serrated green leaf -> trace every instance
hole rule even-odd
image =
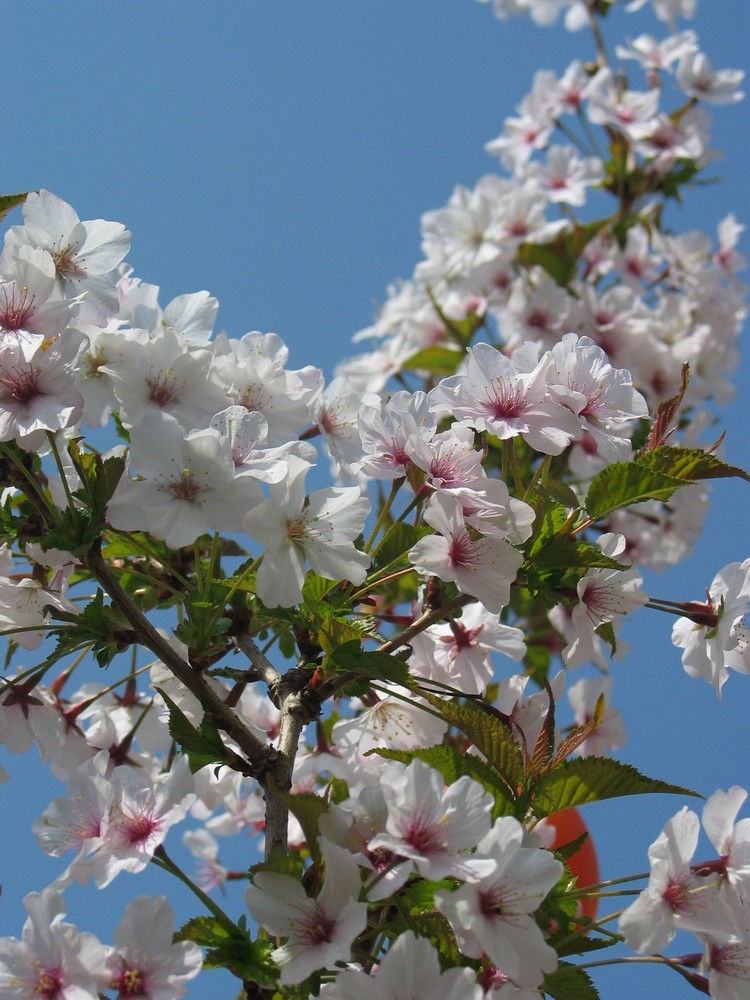
[[[556,502],[561,504],[568,509],[576,509],[579,505],[579,500],[577,495],[569,485],[560,481],[547,478],[544,482],[544,488],[548,495]]]
[[[373,679],[386,681],[404,686],[409,686],[411,679],[408,667],[404,661],[395,655],[373,651],[362,650],[360,639],[344,642],[329,654],[327,660],[339,670],[361,674]]]
[[[367,695],[371,690],[371,683],[369,679],[359,679],[348,682],[342,689],[342,694],[347,698],[354,698],[361,699]]]
[[[304,600],[316,605],[324,599],[337,584],[337,582],[321,576],[313,571],[308,571],[303,584],[302,590]]]
[[[612,622],[604,622],[595,628],[596,634],[608,645],[610,652],[610,656],[614,657],[617,651],[617,637]]]
[[[402,897],[407,903],[411,910],[422,912],[434,910],[434,898],[435,892],[441,889],[451,890],[454,884],[448,879],[433,881],[421,878],[408,884],[402,891]]]
[[[359,648],[363,635],[363,630],[356,625],[353,621],[344,617],[338,617],[333,614],[329,614],[324,619],[316,631],[316,638],[324,652],[329,654],[342,646],[353,643]]]
[[[535,521],[531,545],[528,550],[530,559],[535,557],[542,549],[559,536],[565,525],[568,517],[568,512],[565,506],[558,502],[550,502],[547,496],[535,495],[534,500],[534,506],[538,513]]]
[[[750,475],[741,468],[727,464],[715,455],[700,449],[661,446],[652,450],[638,454],[635,459],[638,465],[652,467],[660,472],[681,480],[694,481],[722,478],[741,478],[750,483]]]
[[[471,701],[459,703],[451,699],[443,699],[422,691],[421,693],[432,706],[438,709],[447,722],[465,735],[484,756],[489,764],[507,786],[512,796],[516,795],[517,788],[522,784],[524,777],[524,763],[520,748],[513,735],[500,719],[491,714],[489,710]]]
[[[206,968],[229,968],[236,976],[270,988],[278,981],[278,969],[271,957],[274,946],[272,942],[263,940],[251,942],[243,916],[236,924],[212,915],[193,918],[183,925],[175,935],[175,941],[192,941],[209,950],[204,962]]]
[[[378,549],[373,560],[373,570],[378,571],[388,567],[394,570],[400,567],[409,565],[407,553],[420,539],[432,531],[427,525],[416,526],[402,522],[390,530],[386,539]]]
[[[232,937],[233,928],[223,921],[214,916],[200,916],[191,919],[181,926],[175,934],[175,941],[191,941],[203,947],[215,947],[223,945]]]
[[[255,983],[266,988],[272,988],[278,981],[279,970],[271,957],[275,945],[269,941],[253,941],[239,936],[231,938],[221,946],[207,951],[204,960],[204,968],[227,968],[236,976],[246,981]]]
[[[573,955],[583,955],[595,951],[600,951],[612,947],[615,942],[608,938],[599,938],[582,934],[578,934],[562,943],[558,944],[553,937],[549,942],[553,948],[557,951],[559,957],[563,957]]]
[[[74,439],[68,443],[68,452],[83,484],[74,495],[88,505],[95,514],[103,516],[106,510],[106,506],[113,495],[126,466],[125,456],[111,456],[105,459],[97,452],[82,452],[78,445],[78,441]]]
[[[0,221],[15,207],[25,202],[28,192],[24,192],[11,195],[4,195],[0,196]]]
[[[169,715],[168,727],[171,736],[186,755],[191,772],[195,773],[202,768],[210,764],[223,762],[226,755],[226,750],[218,729],[205,718],[198,727],[194,726],[172,699],[161,688],[156,689],[168,707]]]
[[[585,506],[592,520],[603,519],[617,509],[649,499],[666,501],[680,488],[686,485],[685,481],[634,461],[624,463],[615,463],[600,471],[593,479],[586,497]]]
[[[369,751],[387,759],[398,760],[406,764],[415,759],[421,760],[439,772],[448,786],[463,776],[467,776],[480,783],[492,794],[500,793],[503,800],[498,811],[498,815],[512,815],[514,811],[512,806],[515,801],[506,784],[491,766],[487,764],[480,758],[470,754],[463,755],[450,746],[435,746],[407,751],[395,750],[388,748],[379,748]]]
[[[51,620],[66,623],[48,628],[49,634],[57,638],[55,656],[62,656],[89,644],[100,667],[106,667],[116,655],[135,641],[135,634],[128,623],[112,605],[104,603],[104,593],[99,587],[94,597],[82,610],[79,614],[67,612],[49,605],[48,610]]]
[[[685,796],[700,797],[697,793],[689,789],[660,780],[647,777],[632,766],[607,757],[587,756],[565,761],[541,778],[534,788],[532,806],[536,815],[540,817],[561,811],[570,807],[607,799],[637,794],[676,794]]]
[[[455,374],[457,368],[464,357],[464,353],[459,350],[455,350],[442,346],[433,346],[421,350],[404,361],[401,365],[402,369],[414,371],[424,371],[432,375],[449,376]]]
[[[319,833],[319,818],[327,812],[329,807],[327,800],[318,795],[308,793],[290,794],[282,793],[278,795],[300,824],[312,858],[316,862],[321,858],[321,854],[318,843]]]
[[[581,540],[566,538],[558,538],[549,542],[533,557],[535,568],[540,569],[599,568],[622,569],[628,569],[630,564],[624,564],[604,554],[597,545]]]
[[[556,1000],[600,1000],[599,993],[585,970],[568,963],[560,963],[555,971],[545,976],[542,988],[546,994]]]

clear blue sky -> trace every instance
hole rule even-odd
[[[534,27],[527,21],[497,22],[487,6],[468,0],[255,0],[206,4],[193,0],[117,3],[38,1],[32,5],[7,4],[3,12],[5,100],[2,191],[47,187],[71,203],[82,217],[123,221],[134,234],[130,261],[139,277],[163,287],[162,303],[180,293],[207,288],[220,299],[219,324],[235,337],[253,329],[278,332],[290,345],[292,367],[315,363],[329,374],[337,360],[351,352],[350,335],[369,323],[389,281],[410,275],[419,257],[419,215],[445,203],[457,181],[470,186],[497,164],[482,150],[527,91],[536,68],[564,69],[571,59],[591,52],[584,37]],[[629,632],[632,654],[615,668],[615,693],[631,736],[620,756],[649,773],[708,792],[737,783],[750,787],[750,679],[732,675],[718,704],[710,686],[688,679],[669,640],[670,620],[644,611]],[[39,769],[2,754],[14,780],[0,788],[0,802],[7,838],[0,866],[0,934],[19,934],[23,920],[21,897],[51,881],[61,868],[33,843],[28,827],[62,786],[30,779]],[[750,486],[723,482],[716,489],[705,536],[691,562],[649,584],[654,595],[679,599],[699,598],[719,567],[750,555]],[[725,153],[713,172],[723,180],[696,193],[674,226],[709,230],[729,211],[750,222],[747,176],[750,121],[745,105],[716,109],[711,144]],[[595,805],[586,812],[600,848],[603,873],[612,877],[646,867],[646,848],[682,801],[662,798]],[[699,0],[699,17],[692,23],[715,66],[747,66],[750,9],[745,0]],[[71,920],[106,937],[131,894],[164,891],[164,882],[121,875],[108,893],[69,893]],[[749,467],[750,361],[746,355],[739,373],[739,399],[726,415],[726,456],[731,462]],[[598,975],[604,998],[628,1000],[636,990],[689,991],[661,970],[632,969]],[[647,15],[612,16],[609,44],[645,30],[666,32]],[[219,980],[208,973],[190,997],[217,996]]]

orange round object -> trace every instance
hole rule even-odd
[[[590,834],[580,848],[565,861],[571,873],[577,880],[577,888],[585,888],[600,883],[599,866],[595,848]],[[550,846],[551,850],[564,847],[584,834],[588,834],[588,829],[579,812],[575,807],[545,817],[544,823],[554,828],[554,838]],[[578,916],[595,919],[598,907],[598,899],[594,897],[581,897],[578,902]]]

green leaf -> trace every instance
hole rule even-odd
[[[533,505],[537,511],[537,516],[534,523],[533,539],[528,551],[530,559],[534,557],[549,543],[559,537],[567,521],[568,511],[562,503],[556,502],[550,503],[549,498],[544,495],[536,494],[533,499]]]
[[[74,439],[68,444],[68,452],[82,481],[82,486],[74,495],[86,503],[97,514],[103,517],[108,503],[112,497],[125,469],[126,461],[125,456],[111,456],[105,459],[97,452],[82,452],[78,446],[78,441]]]
[[[289,794],[283,793],[279,796],[296,818],[300,824],[312,858],[316,862],[320,859],[321,855],[318,843],[319,833],[319,818],[329,810],[328,801],[319,795],[309,793]]]
[[[156,689],[167,705],[169,712],[168,728],[171,736],[186,755],[191,772],[195,773],[202,768],[213,763],[222,763],[227,755],[219,730],[205,717],[199,726],[195,727],[171,698],[161,689],[157,687]]]
[[[568,538],[558,538],[548,543],[533,557],[534,565],[537,570],[541,569],[598,568],[625,569],[629,568],[629,564],[624,564],[604,554],[597,545],[584,541]]]
[[[407,664],[397,656],[390,654],[363,650],[359,638],[344,643],[328,654],[326,664],[331,663],[337,670],[362,674],[371,679],[386,681],[408,687],[412,683]]]
[[[433,881],[420,877],[417,881],[409,882],[402,892],[402,896],[408,904],[411,911],[425,912],[434,910],[434,898],[435,892],[441,889],[453,889],[453,883],[448,879]]]
[[[25,202],[28,192],[24,192],[11,195],[4,195],[0,196],[0,221],[15,207]]]
[[[91,645],[93,653],[100,667],[106,667],[117,654],[135,642],[135,634],[119,611],[108,604],[104,605],[104,593],[99,587],[92,601],[78,614],[66,612],[51,606],[47,609],[52,620],[66,623],[51,627],[48,632],[57,638],[55,656],[61,656],[77,650],[86,645]]]
[[[585,505],[590,517],[594,520],[603,519],[617,509],[649,499],[668,500],[678,488],[686,485],[685,481],[635,461],[624,463],[615,463],[600,471],[593,479],[587,494]]]
[[[77,554],[85,554],[107,526],[106,517],[106,508],[125,469],[125,458],[120,456],[111,457],[105,460],[96,452],[80,452],[77,441],[73,439],[68,446],[68,452],[81,481],[81,486],[72,494],[81,504],[74,508],[69,507],[62,511],[62,523],[50,533],[44,546],[59,548]]]
[[[560,254],[560,244],[523,243],[517,248],[516,257],[521,264],[529,268],[538,266],[545,270],[560,287],[567,287],[574,276],[575,272],[574,263]]]
[[[599,993],[585,970],[568,963],[560,963],[555,971],[545,976],[542,988],[546,994],[556,1000],[599,1000]]]
[[[417,371],[424,371],[432,375],[447,376],[455,374],[457,368],[464,357],[463,351],[455,350],[442,346],[435,346],[421,350],[407,359],[400,367],[405,370]]]
[[[562,287],[567,287],[576,276],[577,268],[581,255],[586,246],[606,223],[606,218],[583,225],[576,224],[571,228],[566,230],[550,242],[542,244],[526,242],[518,247],[516,255],[519,262],[527,267],[540,266]]]
[[[482,703],[475,703],[471,701],[460,703],[453,700],[440,698],[422,691],[421,693],[432,706],[438,710],[448,723],[456,728],[466,736],[484,756],[490,766],[505,783],[513,797],[524,778],[524,764],[521,750],[510,730],[501,719],[492,714],[488,707],[480,707]]]
[[[426,524],[418,527],[402,522],[390,530],[386,539],[376,552],[373,562],[373,570],[379,571],[388,566],[392,571],[409,565],[408,552],[420,539],[432,531]]]
[[[741,478],[750,483],[750,475],[740,467],[729,465],[711,453],[703,450],[668,446],[662,446],[652,450],[637,454],[636,461],[639,466],[655,468],[660,472],[681,480],[694,481],[722,478]]]
[[[609,646],[610,656],[614,657],[617,651],[617,637],[612,622],[603,622],[595,628],[596,634]]]
[[[312,603],[318,603],[324,598],[337,586],[337,582],[321,576],[312,571],[308,571],[302,589],[304,599]]]
[[[700,797],[697,793],[689,789],[643,775],[632,766],[610,758],[593,756],[587,756],[565,761],[541,778],[534,788],[532,806],[536,816],[545,816],[568,808],[606,799],[646,793],[675,794],[686,796]]]
[[[491,766],[478,757],[470,754],[462,755],[453,746],[435,746],[407,751],[379,748],[368,751],[387,759],[398,760],[406,764],[415,759],[421,760],[439,772],[448,786],[463,776],[467,776],[480,783],[493,794],[500,793],[505,803],[513,804],[515,800],[507,785]],[[512,815],[515,810],[506,808],[501,801],[499,815]]]
[[[176,941],[192,941],[209,950],[204,961],[204,968],[229,968],[235,976],[271,989],[278,981],[278,969],[270,956],[275,947],[271,941],[251,941],[245,928],[219,921],[215,916],[193,918],[181,927],[175,936]]]
[[[333,614],[329,614],[324,617],[316,631],[316,638],[325,653],[330,654],[340,647],[352,644],[359,647],[365,634],[371,630],[362,627],[358,621]]]

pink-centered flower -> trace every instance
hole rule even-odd
[[[374,975],[355,970],[345,970],[339,973],[333,983],[325,984],[320,993],[321,1000],[436,1000],[481,1000],[483,991],[470,968],[450,968],[442,970],[436,949],[425,939],[416,937],[413,931],[406,931],[397,938],[379,964]]]
[[[681,617],[673,627],[672,640],[675,645],[683,649],[682,666],[691,677],[702,678],[714,684],[718,698],[732,668],[741,673],[750,673],[750,637],[746,617],[750,603],[750,560],[728,564],[717,574],[707,592],[705,602],[694,602],[685,607],[691,617]]]
[[[201,947],[189,941],[173,943],[174,913],[170,904],[164,897],[150,897],[140,896],[129,903],[114,935],[115,944],[107,960],[110,979],[107,987],[116,992],[117,1000],[136,998],[143,1000],[176,1000],[186,994],[185,984],[200,972],[203,962]]]
[[[50,889],[25,896],[24,903],[29,915],[24,925],[21,940],[11,937],[0,938],[0,995],[9,1000],[94,1000],[108,984],[106,965],[107,950],[92,934],[78,931],[77,927],[63,921],[65,906],[62,895]]]
[[[425,510],[424,518],[438,533],[422,538],[409,552],[409,560],[420,573],[436,576],[442,580],[455,582],[461,592],[475,596],[489,611],[498,613],[510,600],[510,587],[523,561],[523,555],[505,540],[491,535],[476,537],[478,533],[466,526],[460,500],[447,493],[438,493],[431,498]]]
[[[332,487],[305,494],[304,480],[309,464],[291,453],[288,457],[289,474],[283,482],[269,485],[270,499],[263,501],[245,514],[243,524],[245,532],[263,544],[265,552],[257,577],[257,594],[268,607],[290,607],[301,600],[307,564],[320,575],[333,580],[349,580],[357,585],[365,580],[370,557],[355,546],[354,541],[362,531],[371,504],[358,487]]]
[[[699,821],[696,814],[684,807],[665,826],[663,831],[649,849],[651,871],[648,885],[620,917],[619,928],[628,946],[641,953],[661,952],[680,929],[729,936],[735,927],[734,916],[720,893],[720,876],[716,872],[706,875],[696,875],[691,866],[699,835]]]
[[[499,819],[477,846],[477,857],[491,859],[492,867],[488,873],[466,882],[455,891],[441,890],[435,894],[435,907],[447,917],[456,935],[460,950],[469,957],[478,958],[484,954],[516,984],[526,987],[539,987],[545,974],[557,968],[557,954],[545,941],[533,915],[562,874],[563,866],[550,852],[540,848],[524,846],[524,831],[520,823],[511,816]]]
[[[316,899],[309,898],[299,881],[289,876],[269,871],[256,872],[252,885],[246,889],[245,899],[252,918],[273,935],[287,939],[271,955],[281,969],[279,980],[280,985],[292,985],[301,982],[317,969],[331,968],[338,962],[351,961],[351,947],[354,940],[365,928],[367,919],[366,903],[358,902],[361,882],[357,863],[348,851],[322,839],[320,843],[325,862],[324,886]]]
[[[385,832],[377,834],[369,844],[369,850],[384,848],[403,858],[412,859],[423,876],[430,879],[439,879],[451,874],[461,877],[471,870],[471,862],[465,855],[466,851],[474,848],[489,829],[492,800],[479,783],[465,776],[445,788],[441,775],[420,760],[415,760],[406,769],[399,765],[389,765],[381,777],[381,786],[388,810]]]

